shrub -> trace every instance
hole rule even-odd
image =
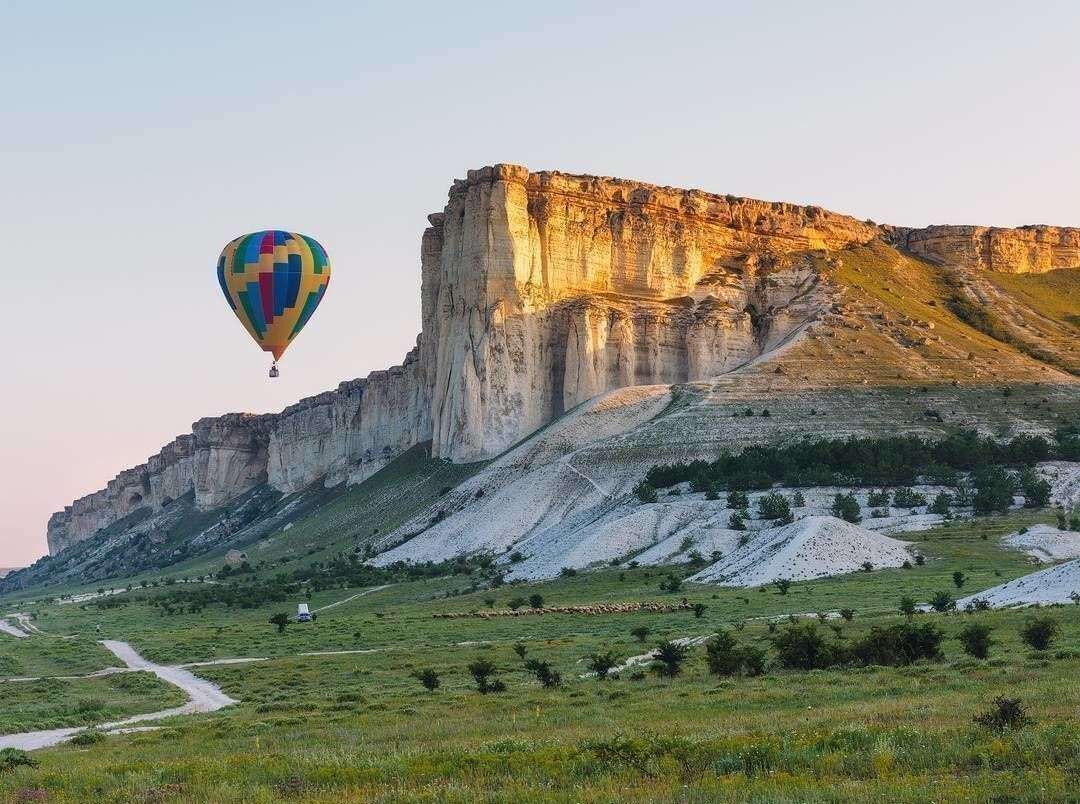
[[[774,492],[765,495],[758,500],[759,513],[762,519],[771,520],[787,520],[791,518],[791,510],[787,499],[779,493]]]
[[[730,515],[729,522],[729,527],[731,530],[742,531],[746,530],[745,519],[740,511],[736,510]]]
[[[591,671],[596,673],[597,677],[602,680],[606,679],[611,669],[617,666],[619,661],[611,651],[607,651],[602,653],[595,653],[588,657],[587,666]]]
[[[492,692],[500,692],[505,690],[505,685],[497,679],[490,679],[496,670],[495,665],[489,660],[485,658],[479,658],[467,665],[467,670],[473,678],[480,693],[485,694]]]
[[[534,593],[528,599],[529,606],[534,609],[541,609],[544,605],[544,599],[542,595]]]
[[[945,635],[935,626],[928,621],[915,626],[911,621],[887,627],[873,627],[870,632],[851,646],[850,651],[853,658],[864,665],[905,666],[922,659],[937,660],[941,658],[940,644]]]
[[[1057,621],[1051,617],[1035,615],[1026,619],[1020,634],[1023,641],[1033,649],[1038,650],[1047,650],[1060,633],[1060,627]]]
[[[512,551],[509,557],[509,561],[512,563],[519,563],[525,560],[525,556],[519,551]]]
[[[87,747],[104,741],[105,737],[103,733],[95,728],[89,728],[75,734],[69,741],[70,744],[80,747]]]
[[[635,489],[634,492],[642,503],[653,503],[657,502],[657,491],[655,487],[646,482],[640,482]]]
[[[861,565],[862,570],[865,572],[871,572],[873,569],[873,564],[869,561],[864,561]]]
[[[988,611],[991,607],[989,602],[982,598],[973,598],[965,607],[965,612],[973,612]]]
[[[698,601],[697,603],[693,604],[693,610],[695,618],[700,619],[703,615],[707,609],[707,605]]]
[[[567,578],[574,577],[578,574],[576,569],[571,567],[562,567],[560,570],[560,577]]]
[[[855,615],[855,611],[850,608],[842,608],[839,612],[842,619],[849,622],[853,619]]]
[[[895,490],[893,496],[893,505],[898,508],[910,509],[927,504],[925,496],[909,487],[902,487]]]
[[[488,596],[484,598],[485,605],[489,608],[493,608],[496,602],[496,598]]]
[[[956,605],[955,600],[949,592],[945,591],[937,591],[931,599],[930,604],[934,611],[941,613],[955,609]]]
[[[802,507],[806,505],[806,501],[804,496],[802,492],[797,490],[794,494],[792,500],[792,505],[796,507]]]
[[[666,641],[658,646],[655,652],[655,658],[654,667],[657,673],[663,677],[671,678],[680,674],[682,666],[686,658],[687,648],[673,641]]]
[[[951,512],[951,506],[953,503],[953,496],[943,492],[937,495],[934,500],[929,509],[930,513],[937,514],[943,516],[948,516]]]
[[[868,506],[874,508],[890,506],[890,496],[888,492],[883,489],[878,491],[871,491],[868,496]]]
[[[682,581],[674,575],[670,573],[668,573],[665,579],[662,580],[659,585],[660,590],[665,592],[674,593],[678,592],[682,587]]]
[[[717,484],[711,483],[705,488],[705,499],[712,501],[718,500],[720,495],[716,485]]]
[[[518,596],[513,598],[509,600],[507,604],[510,609],[515,611],[521,608],[527,604],[527,600],[523,597]]]
[[[434,692],[440,686],[441,682],[439,675],[433,668],[425,668],[414,673],[414,677],[430,692]]]
[[[32,769],[38,767],[38,762],[29,754],[25,751],[13,748],[0,749],[0,775],[13,771],[16,767],[27,767]]]
[[[706,643],[706,659],[709,672],[716,675],[727,676],[742,674],[753,676],[763,675],[765,668],[765,653],[755,646],[739,646],[729,632],[722,630]]]
[[[522,642],[518,641],[513,645],[513,649],[515,653],[520,659],[524,660],[526,656],[527,652],[527,646]]]
[[[780,595],[787,595],[791,585],[791,581],[785,578],[781,578],[774,581],[774,585]]]
[[[561,674],[556,670],[552,669],[547,662],[534,659],[529,659],[525,664],[526,669],[534,674],[544,688],[553,688],[561,685]]]
[[[974,657],[981,659],[987,658],[989,649],[993,642],[990,636],[993,629],[984,623],[971,623],[959,632],[956,638],[960,641],[965,652]]]
[[[913,597],[906,595],[901,598],[899,605],[899,611],[909,619],[911,619],[917,611],[917,602]]]
[[[289,617],[287,613],[279,612],[272,615],[269,619],[269,623],[276,626],[279,634],[283,633],[286,627],[289,623]]]
[[[647,638],[650,632],[649,628],[645,626],[637,626],[630,631],[631,635],[636,638],[638,642],[643,643]]]
[[[832,511],[833,515],[848,522],[855,523],[861,521],[861,509],[857,500],[853,493],[843,494],[837,493],[834,498],[832,506]]]
[[[807,621],[793,623],[780,633],[772,638],[779,664],[786,668],[809,670],[829,667],[838,663],[838,652],[836,647],[828,644],[820,634],[815,623]]]
[[[925,565],[925,557],[921,554],[917,554],[915,557],[915,563],[919,566]]]
[[[996,731],[1017,730],[1033,722],[1026,712],[1025,708],[1019,699],[1000,696],[995,698],[990,709],[972,718],[975,723]]]
[[[957,589],[962,588],[967,579],[967,578],[962,571],[957,570],[953,572],[952,577],[953,582]]]

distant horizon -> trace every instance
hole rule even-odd
[[[450,182],[471,169],[500,162],[812,206],[900,227],[1080,225],[1080,115],[1068,101],[1080,81],[1080,8],[1062,3],[1021,14],[1005,3],[916,4],[901,17],[891,8],[697,3],[589,10],[557,0],[540,8],[486,4],[369,9],[335,1],[298,14],[288,5],[83,6],[17,3],[3,12],[8,28],[20,32],[0,56],[11,125],[0,131],[1,215],[7,226],[9,348],[3,371],[0,566],[24,566],[44,554],[47,517],[148,458],[197,419],[231,412],[272,413],[347,380],[400,363],[420,329],[420,238],[429,213],[442,208]],[[279,380],[265,378],[269,361],[249,340],[219,294],[213,266],[223,244],[242,233],[277,226],[309,233],[327,247],[335,279],[315,317],[286,354]],[[916,29],[902,22],[913,14],[929,21]]]

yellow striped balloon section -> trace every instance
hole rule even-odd
[[[262,349],[273,354],[276,362],[307,323],[323,298],[330,280],[331,266],[325,250],[316,240],[305,235],[276,230],[270,230],[245,235],[233,240],[225,246],[218,261],[217,272],[219,283],[228,303],[249,333]]]

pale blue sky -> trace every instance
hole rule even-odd
[[[400,360],[419,329],[419,241],[427,213],[442,208],[450,181],[470,168],[503,161],[824,206],[890,223],[1080,224],[1077,89],[1080,84],[1080,11],[1070,3],[781,3],[503,4],[14,2],[0,0],[0,109],[0,229],[4,236],[7,342],[0,421],[0,566],[25,563],[45,551],[44,526],[50,512],[144,459],[198,417],[234,410],[266,411]],[[221,245],[238,234],[267,227],[309,232],[325,245],[334,264],[334,282],[319,312],[287,355],[279,381],[266,380],[266,362],[221,299],[213,269]]]

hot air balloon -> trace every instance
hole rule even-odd
[[[278,377],[277,362],[309,320],[323,298],[329,283],[331,268],[325,249],[314,239],[305,235],[277,230],[267,230],[244,235],[229,242],[222,251],[216,268],[219,284],[231,308],[252,337],[263,350],[272,353],[274,359],[269,376]]]

